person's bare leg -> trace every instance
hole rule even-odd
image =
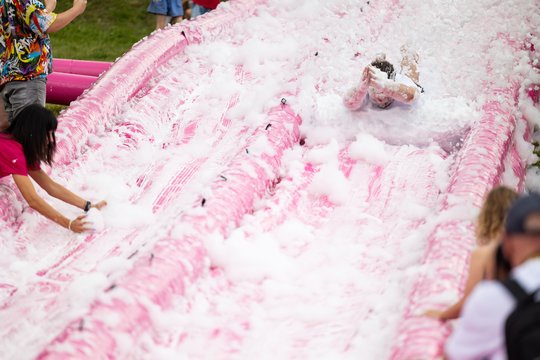
[[[164,29],[167,24],[167,16],[164,15],[160,15],[156,14],[156,29]]]
[[[9,127],[8,115],[5,109],[4,102],[1,97],[0,100],[0,131],[3,131]]]
[[[419,83],[419,77],[420,75],[417,69],[419,58],[418,54],[415,52],[411,52],[406,46],[402,46],[401,49],[402,58],[401,65],[403,74],[411,78],[414,82]]]
[[[188,0],[182,0],[182,4],[184,12],[183,19],[188,20],[191,18],[191,8]]]
[[[177,17],[173,17],[171,20],[171,23],[174,24],[180,23],[183,19],[183,17],[181,16]]]

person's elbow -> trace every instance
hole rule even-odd
[[[51,34],[56,32],[60,30],[62,28],[56,25],[55,26],[56,20],[44,31],[45,35]]]
[[[39,211],[41,207],[43,201],[39,195],[35,194],[27,198],[26,199],[28,206],[34,210]]]

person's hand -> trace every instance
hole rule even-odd
[[[91,208],[95,208],[99,210],[100,210],[107,205],[107,202],[104,200],[103,200],[95,204],[93,204],[92,203]]]
[[[385,76],[387,75],[372,66],[369,66],[367,70],[370,81],[370,85],[378,89],[382,89],[386,84],[387,80]]]
[[[399,84],[393,81],[388,79],[386,73],[381,72],[376,70],[371,66],[369,70],[370,82],[370,86],[382,93],[386,95],[392,94],[394,92],[399,90]]]
[[[73,8],[77,10],[79,14],[82,14],[85,10],[87,4],[87,0],[73,0]]]
[[[70,221],[69,226],[68,224],[68,229],[75,233],[81,233],[90,229],[86,227],[87,223],[83,220],[86,218],[86,215],[80,215],[75,219]]]
[[[428,310],[422,315],[433,319],[444,321],[445,320],[442,315],[443,315],[443,311],[435,310]]]

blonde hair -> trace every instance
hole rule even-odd
[[[490,243],[495,240],[500,240],[504,226],[506,215],[511,205],[518,195],[514,190],[504,186],[500,186],[491,190],[488,194],[482,206],[477,220],[476,233],[477,240],[479,245],[485,245]]]

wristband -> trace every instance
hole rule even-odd
[[[89,211],[91,207],[91,203],[90,201],[86,201],[86,203],[84,207],[84,211],[87,212]]]
[[[68,229],[71,231],[72,231],[71,227],[73,220],[70,220],[68,225]]]

